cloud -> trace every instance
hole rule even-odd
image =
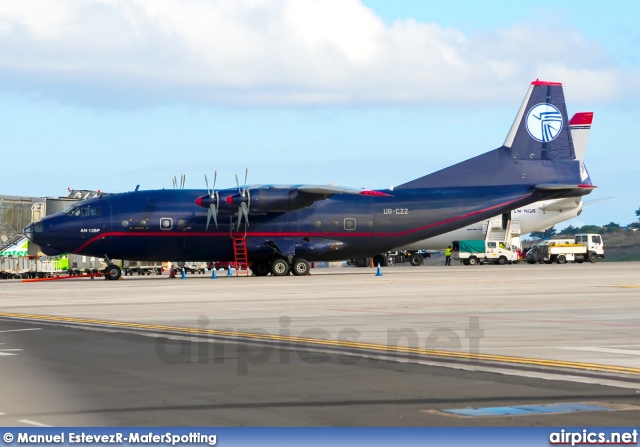
[[[588,42],[579,32],[556,26],[517,24],[507,28],[477,32],[470,35],[434,24],[402,19],[389,25],[357,0],[108,0],[25,0],[0,3],[0,89],[49,99],[103,105],[179,102],[236,105],[398,104],[437,104],[474,101],[525,88],[533,78],[561,81],[572,86],[572,99],[603,101],[623,97],[638,96],[638,72],[620,69],[610,54],[596,42]]]

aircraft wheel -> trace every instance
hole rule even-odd
[[[357,258],[355,259],[355,263],[357,267],[368,267],[369,265],[369,258],[365,258],[367,257],[363,258]]]
[[[387,259],[385,255],[380,254],[373,257],[374,267],[376,267],[379,265],[380,267],[384,267],[388,266]]]
[[[567,258],[563,255],[558,255],[556,261],[559,264],[563,264],[567,262],[566,259]]]
[[[258,277],[267,276],[270,272],[270,267],[268,263],[266,262],[258,262],[253,264],[251,268],[255,276],[260,276]]]
[[[273,276],[285,276],[289,274],[290,268],[288,263],[285,259],[277,258],[271,264],[270,270]]]
[[[120,268],[116,265],[110,264],[105,270],[105,275],[106,279],[111,280],[116,280],[120,279],[122,273]]]
[[[533,261],[529,261],[531,260],[527,261],[525,261],[529,264],[534,264],[537,262]]]
[[[305,276],[309,274],[310,269],[310,265],[308,261],[302,258],[295,258],[292,263],[292,271],[293,275],[298,276]]]
[[[410,264],[413,266],[419,266],[423,265],[424,261],[422,255],[418,254],[413,254],[409,259]]]

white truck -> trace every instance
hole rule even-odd
[[[559,239],[546,241],[538,245],[531,252],[531,256],[527,255],[527,263],[533,263],[538,262],[547,264],[554,263],[562,264],[570,262],[582,263],[586,261],[594,264],[600,258],[604,258],[604,244],[601,235],[597,234],[576,234],[573,240],[569,239]]]
[[[515,263],[519,262],[519,253],[507,242],[475,240],[462,240],[460,241],[453,241],[453,247],[452,255],[453,259],[461,261],[465,265],[474,265],[488,263],[503,265],[509,263]]]

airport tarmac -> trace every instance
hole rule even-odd
[[[383,267],[383,276],[375,276],[376,269],[340,268],[314,269],[308,277],[228,277],[223,273],[215,280],[208,275],[189,275],[187,279],[170,279],[166,276],[128,277],[116,282],[84,279],[30,283],[3,281],[0,286],[0,315],[43,321],[62,318],[67,325],[84,324],[189,337],[222,338],[274,343],[290,347],[382,357],[395,355],[409,361],[535,377],[562,377],[567,380],[640,388],[640,263],[600,263],[592,264],[423,267]]]
[[[255,350],[242,343],[211,343],[185,344],[180,340],[30,322],[0,320],[0,375],[0,426],[376,426],[635,426],[640,419],[639,390],[555,380],[549,380],[414,364],[380,361],[338,355],[274,348],[267,353],[262,349]],[[486,413],[477,417],[462,413],[478,407]]]

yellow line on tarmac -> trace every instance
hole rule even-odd
[[[640,285],[618,285],[613,287],[622,288],[640,288]]]
[[[249,340],[274,341],[345,348],[360,349],[397,354],[402,353],[447,358],[497,362],[538,366],[578,369],[582,370],[640,375],[640,368],[557,360],[517,357],[487,354],[479,354],[429,349],[414,348],[398,346],[396,347],[379,344],[337,340],[328,340],[302,337],[228,331],[159,325],[72,317],[64,317],[15,313],[0,312],[0,317],[25,319],[46,322],[79,323],[112,327],[166,331],[175,333],[234,337]]]

